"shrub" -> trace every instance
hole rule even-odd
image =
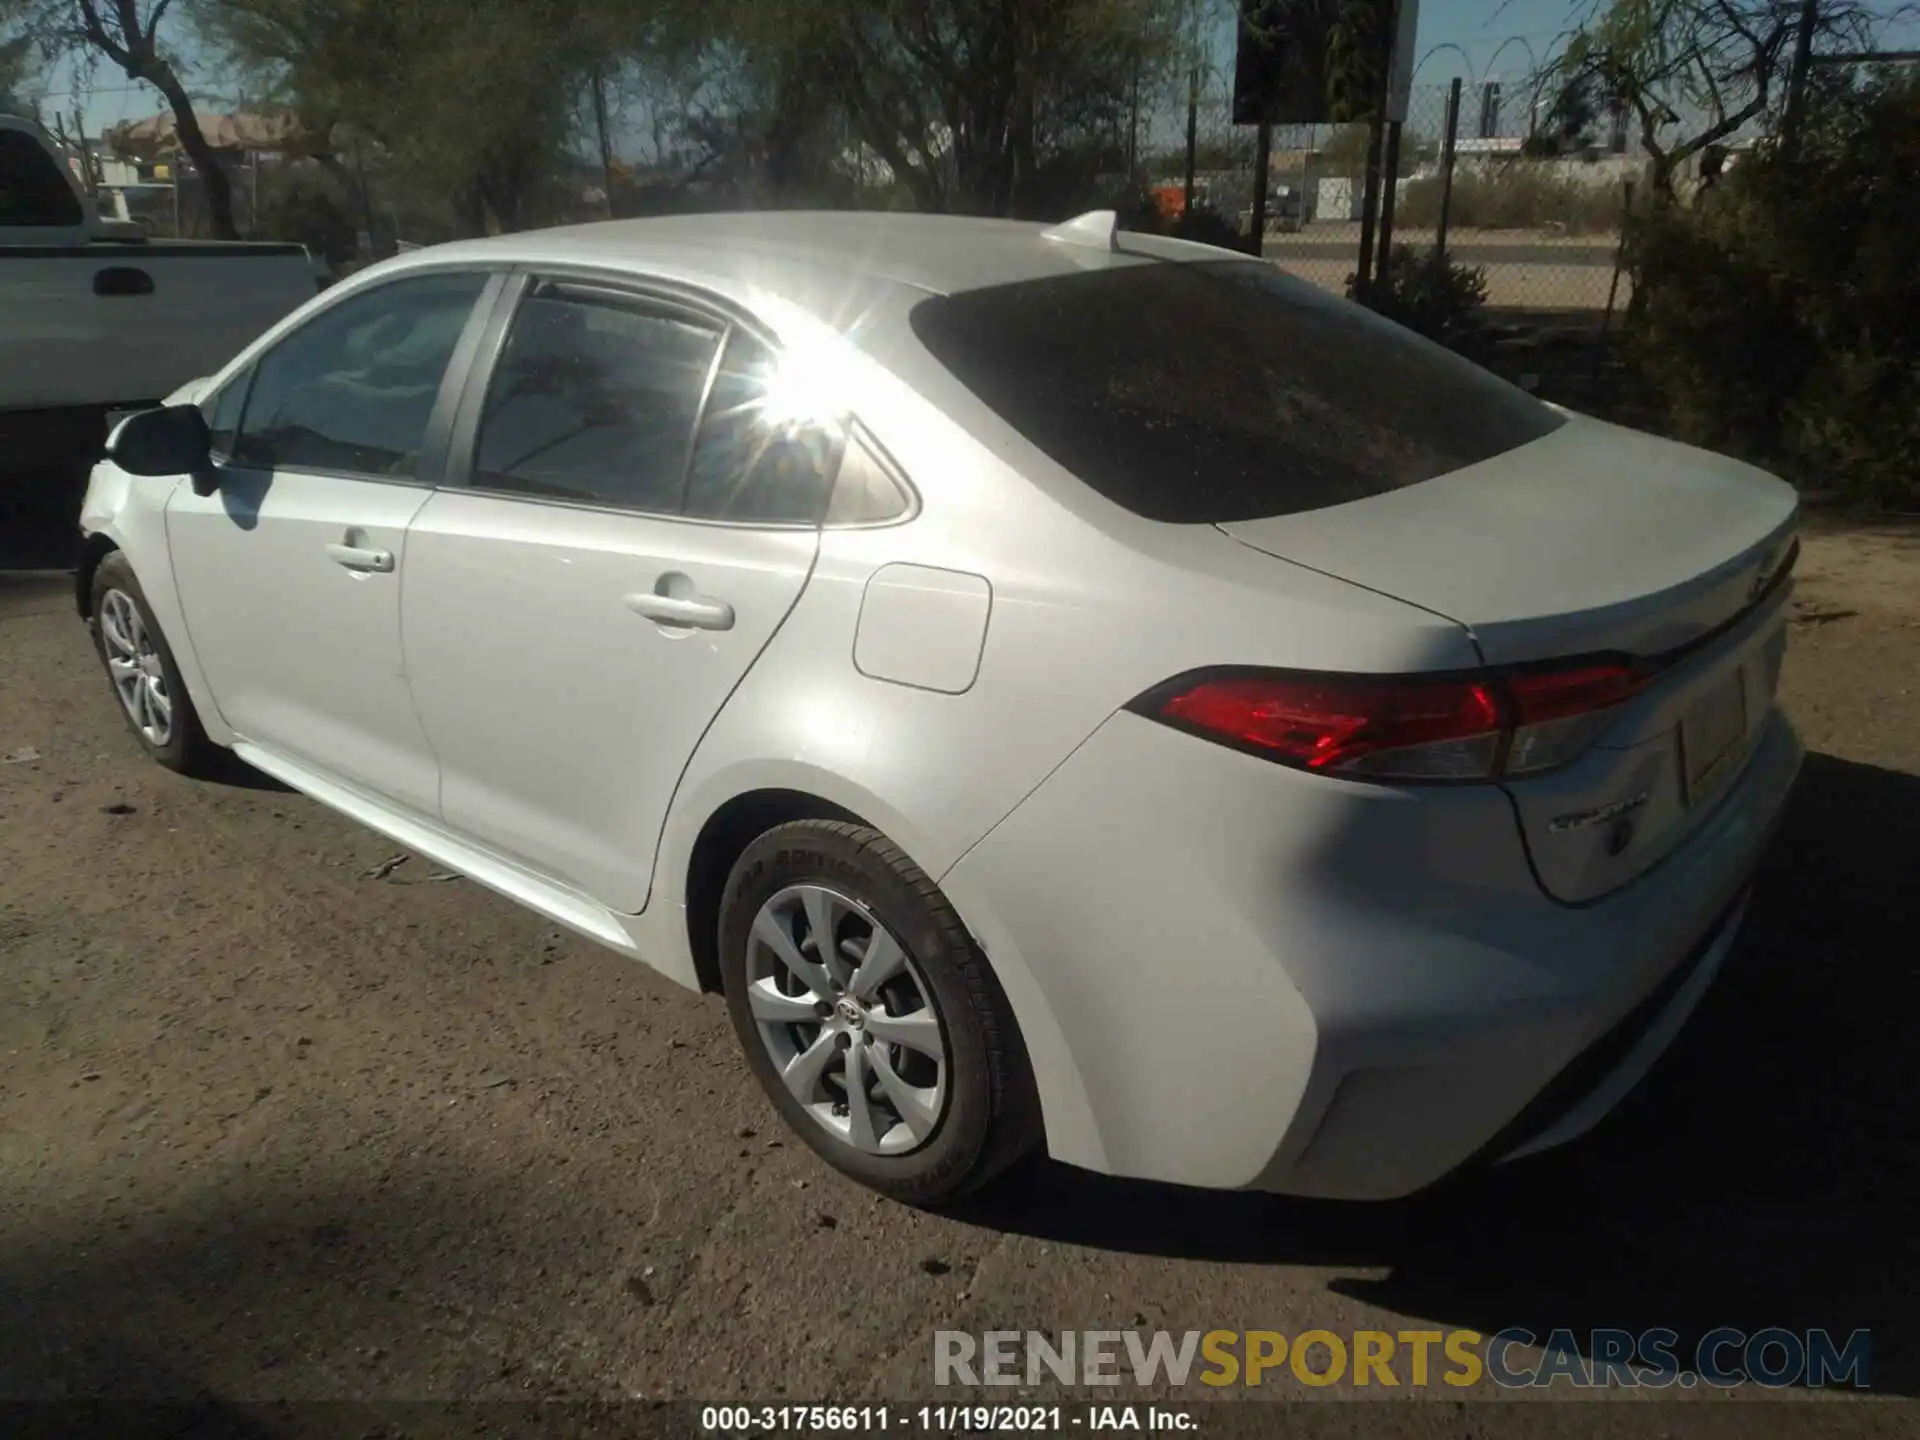
[[[1192,209],[1175,220],[1167,231],[1175,237],[1230,249],[1244,249],[1247,243],[1236,221],[1213,207],[1202,203],[1196,203]]]
[[[1118,213],[1120,228],[1138,233],[1158,234],[1165,230],[1166,223],[1157,200],[1150,189],[1136,185],[1128,185],[1118,194],[1105,199],[1105,205]],[[1060,214],[1069,215],[1076,213],[1074,207],[1061,207]]]
[[[1571,234],[1603,234],[1617,229],[1622,207],[1620,188],[1610,184],[1586,183],[1566,173],[1555,163],[1536,164],[1521,161],[1490,168],[1473,165],[1456,165],[1449,207],[1449,226],[1454,228],[1527,229],[1559,229]],[[1407,182],[1396,201],[1396,223],[1411,229],[1433,228],[1437,224],[1442,186],[1441,176],[1434,175]]]
[[[1247,243],[1236,221],[1218,209],[1204,202],[1196,202],[1192,209],[1169,222],[1150,191],[1141,190],[1123,197],[1115,204],[1122,228],[1139,233],[1160,234],[1230,249],[1245,249]]]
[[[354,258],[357,229],[350,199],[342,185],[318,166],[296,162],[269,171],[260,184],[257,211],[253,218],[253,238],[298,241],[313,254],[337,265]]]
[[[1635,219],[1627,245],[1635,292],[1627,330],[1632,355],[1666,406],[1666,422],[1679,437],[1770,465],[1794,481],[1836,491],[1867,508],[1920,509],[1920,196],[1911,179],[1920,169],[1920,82],[1908,81],[1830,95],[1810,122],[1797,158],[1762,151],[1744,158],[1714,190],[1687,209],[1668,202]]]
[[[1369,303],[1380,314],[1427,337],[1478,359],[1484,350],[1484,306],[1488,295],[1485,268],[1450,264],[1436,265],[1432,250],[1397,244],[1391,251],[1383,284],[1376,287]],[[1358,298],[1357,275],[1348,275],[1347,297]]]

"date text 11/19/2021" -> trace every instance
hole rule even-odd
[[[910,1432],[932,1434],[992,1431],[1186,1431],[1199,1428],[1197,1420],[1185,1410],[1148,1404],[1109,1404],[1066,1406],[959,1404],[912,1406],[860,1405],[704,1406],[700,1413],[700,1431],[714,1435],[801,1433]]]

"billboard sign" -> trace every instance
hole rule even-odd
[[[1405,120],[1411,81],[1419,0],[1291,0],[1240,0],[1232,118],[1236,124],[1326,124],[1371,120],[1379,108],[1385,26],[1395,26],[1391,76],[1388,85],[1388,120]]]

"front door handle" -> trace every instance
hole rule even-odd
[[[395,559],[391,551],[334,542],[325,546],[326,554],[338,564],[350,570],[366,572],[389,573],[395,569]]]
[[[709,630],[729,630],[735,624],[735,613],[732,606],[723,601],[697,595],[679,596],[649,592],[641,592],[624,596],[624,603],[632,611],[662,624]]]

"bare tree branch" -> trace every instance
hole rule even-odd
[[[1768,115],[1786,80],[1790,43],[1799,22],[1800,5],[1794,0],[1598,0],[1584,7],[1583,20],[1554,67],[1564,87],[1591,78],[1627,104],[1639,121],[1642,146],[1652,161],[1655,191],[1670,195],[1678,167],[1689,157],[1732,136]],[[1822,33],[1857,29],[1865,12],[1860,0],[1820,0]]]
[[[74,0],[77,9],[80,32],[85,42],[109,58],[132,78],[142,78],[136,75],[132,53],[110,35],[97,9],[96,0]]]

